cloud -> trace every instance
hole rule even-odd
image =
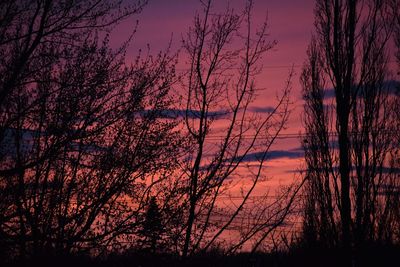
[[[264,107],[251,107],[248,109],[250,112],[259,113],[272,113],[275,109],[275,108],[270,106],[266,106]]]
[[[392,167],[394,168],[382,166],[384,167],[377,167],[377,175],[380,171],[384,174],[400,174],[400,168]],[[294,170],[289,170],[285,172],[287,173],[306,173],[307,171],[307,169],[296,169]],[[334,166],[333,169],[336,172],[340,171],[339,170],[338,166]],[[353,165],[352,170],[353,171],[355,171],[355,167]],[[322,172],[323,170],[324,169],[315,170],[318,171]]]
[[[330,99],[335,97],[335,92],[334,88],[327,88],[329,89],[325,89],[324,92],[324,98],[326,99]]]
[[[32,140],[43,134],[43,133],[34,130],[24,129],[19,131],[16,129],[11,128],[7,128],[1,133],[0,148],[0,156],[11,156],[15,157],[17,154],[17,148],[20,153],[26,153],[32,150],[33,145]],[[18,149],[17,147],[16,138],[19,142]]]
[[[186,116],[191,119],[198,119],[201,115],[201,111],[197,110],[173,109],[164,109],[162,110],[145,110],[134,113],[143,116],[149,115],[153,115],[158,118],[174,119],[181,118],[185,118]],[[229,117],[232,112],[228,110],[219,110],[208,112],[208,116],[214,119],[224,119]],[[249,107],[248,110],[249,112],[260,113],[269,113],[273,112],[276,108],[269,106],[264,107]]]
[[[268,152],[266,158],[268,160],[280,159],[284,158],[293,159],[301,158],[304,156],[304,152],[302,148],[294,148],[296,149],[284,150],[273,150]],[[250,153],[244,156],[242,162],[253,162],[261,160],[263,156],[264,152],[257,152],[253,153]],[[240,158],[239,156],[238,159]]]
[[[187,116],[188,118],[192,119],[196,119],[200,118],[201,114],[201,112],[197,110],[172,109],[165,109],[163,110],[145,110],[140,112],[141,115],[148,115],[153,114],[158,118],[165,118],[170,119],[183,118]],[[208,112],[208,116],[214,119],[221,119],[225,118],[229,116],[230,112],[229,112],[225,110],[220,110],[218,111]]]
[[[395,80],[388,80],[383,82],[383,87],[384,91],[386,91],[390,94],[399,94],[400,92],[400,82]],[[325,99],[330,99],[335,97],[335,92],[334,88],[328,88],[324,90],[324,95]]]
[[[47,132],[28,129],[23,129],[19,130],[11,128],[8,128],[3,131],[0,141],[0,157],[13,158],[17,156],[17,152],[27,156],[34,152],[36,148],[35,143],[38,138],[47,137],[52,136]],[[108,148],[93,144],[80,144],[74,141],[71,141],[67,143],[69,151],[76,151],[80,150],[88,153],[106,151]],[[18,139],[19,144],[16,143],[16,139]]]

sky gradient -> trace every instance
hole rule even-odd
[[[267,16],[270,41],[277,40],[277,45],[265,54],[261,63],[263,67],[261,72],[256,79],[257,87],[266,89],[258,95],[252,107],[256,112],[262,112],[273,106],[277,95],[285,85],[292,65],[294,69],[294,76],[292,80],[291,106],[292,112],[286,129],[282,133],[296,134],[302,131],[301,115],[302,105],[299,78],[301,67],[306,57],[306,52],[313,28],[313,12],[314,0],[297,1],[287,0],[273,0],[267,1],[255,0],[252,19],[254,27],[261,24]],[[137,55],[139,49],[145,50],[148,45],[150,49],[150,53],[155,54],[161,50],[165,50],[171,41],[171,53],[180,50],[182,40],[191,24],[196,13],[201,13],[201,3],[197,0],[149,0],[143,11],[136,17],[124,22],[115,29],[111,39],[115,47],[127,37],[134,27],[136,19],[138,23],[138,27],[127,55],[129,59]],[[302,156],[300,144],[298,137],[292,136],[279,138],[272,148],[270,159],[267,164],[266,175],[272,179],[274,184],[279,184],[283,181],[291,180],[294,176],[295,170],[301,169]],[[243,10],[245,0],[219,0],[214,2],[214,11],[223,11],[228,5],[238,11]],[[182,63],[178,63],[177,70],[182,71]],[[183,62],[181,52],[178,61]]]

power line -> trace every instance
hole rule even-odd
[[[299,68],[303,66],[303,65],[298,64],[294,64],[292,65],[268,65],[257,67],[258,70],[269,69],[280,69],[284,68],[286,69],[295,68]],[[243,68],[237,67],[227,67],[222,69],[226,70],[240,70]],[[191,69],[189,68],[176,68],[177,71],[188,71]]]
[[[313,137],[315,136],[314,134],[302,133],[282,133],[284,134],[279,134],[275,137],[268,137],[262,136],[256,138],[258,139],[263,140],[274,139],[272,138],[279,139],[303,138],[302,139]],[[226,136],[222,135],[208,135],[207,137],[206,135],[206,140],[215,140],[217,141],[222,140],[226,138]],[[248,135],[242,135],[236,138],[245,139],[251,139],[251,140],[255,138],[254,135],[246,134]],[[339,134],[336,132],[328,132],[327,135],[329,137],[337,137]],[[391,134],[397,134],[397,132],[395,131],[383,131],[384,133]],[[364,133],[354,132],[349,132],[349,135],[357,135],[362,134]]]
[[[297,63],[293,63],[295,64],[273,65],[264,65],[256,68],[259,70],[268,69],[285,69],[296,68],[300,68],[304,66],[303,64]],[[243,68],[237,67],[227,67],[221,69],[228,70],[240,70]],[[176,68],[177,71],[188,71],[191,69],[189,68]],[[386,62],[389,64],[390,63],[397,63],[397,61],[393,60],[391,60]]]

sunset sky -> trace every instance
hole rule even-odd
[[[276,95],[284,88],[291,66],[293,65],[295,74],[292,80],[292,115],[284,133],[294,134],[289,137],[281,137],[272,148],[271,158],[268,162],[267,177],[273,177],[274,183],[293,178],[296,170],[301,168],[301,151],[299,139],[294,135],[302,131],[301,116],[302,105],[299,81],[299,74],[305,58],[307,46],[313,29],[313,0],[298,1],[286,0],[272,0],[268,1],[254,0],[253,25],[257,27],[267,16],[269,27],[270,41],[276,40],[277,44],[273,49],[265,54],[262,63],[263,69],[256,81],[259,88],[267,88],[259,94],[253,105],[254,108],[266,108],[272,106]],[[139,22],[137,31],[128,52],[128,57],[134,57],[139,49],[145,49],[149,45],[151,53],[155,54],[161,50],[166,50],[171,39],[171,49],[173,53],[180,48],[182,39],[193,22],[194,15],[201,12],[201,3],[197,0],[150,0],[140,15],[119,25],[113,33],[111,40],[117,45],[132,31],[135,19]],[[238,11],[243,10],[245,0],[220,0],[214,2],[214,11],[223,10],[228,5]],[[182,52],[179,56],[180,62],[177,67],[178,72],[184,68],[182,57]]]
[[[252,20],[254,30],[267,18],[270,41],[277,41],[277,45],[265,54],[261,63],[263,69],[256,79],[257,87],[265,89],[259,92],[251,107],[258,112],[264,112],[274,106],[277,95],[282,92],[292,66],[294,71],[292,79],[291,104],[291,115],[285,129],[270,150],[269,158],[263,170],[263,177],[269,178],[264,182],[259,183],[252,193],[252,197],[260,197],[266,194],[273,197],[277,195],[275,190],[281,188],[280,185],[290,184],[294,181],[300,181],[302,177],[300,170],[304,170],[303,157],[303,151],[298,134],[304,133],[302,121],[303,102],[301,93],[302,89],[299,80],[303,65],[306,60],[306,51],[314,29],[314,8],[315,0],[304,0],[300,1],[286,0],[254,0],[254,6]],[[202,6],[199,0],[150,0],[141,13],[130,21],[123,22],[115,31],[112,40],[117,45],[123,41],[133,29],[134,21],[138,19],[138,27],[128,52],[128,57],[134,58],[140,49],[145,51],[148,45],[151,55],[166,49],[171,41],[171,55],[179,51],[177,70],[178,74],[182,73],[188,68],[185,64],[185,53],[181,49],[182,41],[193,24],[194,16],[198,14],[202,15]],[[246,0],[215,0],[213,4],[212,12],[222,12],[228,6],[239,12],[243,10]],[[241,194],[241,190],[250,187],[252,178],[248,177],[243,173],[244,179],[235,186],[230,189],[230,195],[237,196]],[[226,198],[222,197],[217,201],[219,207],[230,209],[240,203],[241,198]],[[227,240],[238,237],[232,232],[229,231],[222,236]],[[244,162],[251,165],[255,158],[249,156]],[[249,171],[244,167],[244,172]]]
[[[400,0],[36,0],[0,0],[0,266],[144,266],[357,266],[389,266],[400,252]]]

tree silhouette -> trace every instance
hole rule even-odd
[[[137,57],[131,65],[125,65],[125,55],[128,42],[114,50],[109,47],[107,31],[124,18],[140,11],[143,4],[140,0],[129,6],[115,1],[5,1],[1,2],[0,38],[1,69],[0,88],[1,92],[0,105],[0,183],[1,197],[0,236],[8,258],[36,257],[40,262],[42,254],[56,255],[89,251],[94,254],[123,243],[119,241],[139,226],[138,216],[145,205],[143,196],[146,186],[145,177],[170,168],[173,161],[171,155],[178,147],[176,140],[178,136],[174,129],[176,123],[161,118],[161,112],[170,106],[169,89],[175,81],[174,61],[163,52],[156,56]]]
[[[152,253],[161,252],[162,250],[161,245],[159,245],[162,241],[162,236],[166,231],[165,227],[163,223],[163,218],[155,197],[151,197],[145,214],[144,220],[142,224],[142,228],[139,232],[139,236],[143,236],[141,247],[143,249],[148,249]]]
[[[399,148],[393,141],[394,132],[398,131],[394,109],[397,96],[393,94],[387,70],[388,55],[387,46],[392,33],[393,18],[390,14],[388,2],[382,1],[320,1],[316,3],[315,16],[316,34],[313,38],[308,50],[308,60],[304,66],[301,78],[305,102],[304,121],[307,135],[303,142],[307,171],[304,227],[305,237],[327,247],[343,246],[347,265],[351,265],[351,248],[359,249],[367,242],[389,240],[393,237],[389,232],[393,231],[394,219],[390,214],[396,210],[391,207],[394,202],[393,191],[398,185],[398,173],[391,162]],[[328,88],[332,85],[333,99],[328,95]]]
[[[181,255],[186,257],[200,251],[204,251],[212,247],[238,217],[246,217],[251,207],[249,197],[262,178],[262,170],[270,148],[288,118],[288,98],[290,82],[286,86],[272,111],[263,115],[251,113],[249,108],[256,95],[255,77],[259,69],[259,62],[263,54],[272,48],[275,43],[267,41],[267,26],[266,22],[252,34],[251,12],[253,5],[253,1],[247,1],[244,12],[238,14],[228,8],[225,12],[214,14],[212,10],[212,0],[203,3],[203,13],[195,17],[194,24],[184,41],[184,46],[189,60],[190,68],[184,81],[185,91],[183,96],[186,106],[184,121],[190,145],[183,163],[183,176],[187,182],[187,219],[183,229],[184,237]],[[249,227],[247,231],[241,231],[241,238],[226,250],[233,252],[249,240],[259,239],[254,246],[254,251],[266,237],[269,232],[280,224],[288,207],[279,202],[285,207],[272,206],[268,211],[260,208],[260,216],[251,215],[260,219],[257,227]],[[234,209],[222,212],[225,219],[218,224],[214,218],[219,216],[218,200],[231,186],[232,179],[240,179],[240,167],[247,167],[249,175],[245,177],[252,184],[247,188],[243,188],[242,197]],[[255,167],[246,163],[246,158],[257,154]],[[218,125],[217,120],[223,121]]]

